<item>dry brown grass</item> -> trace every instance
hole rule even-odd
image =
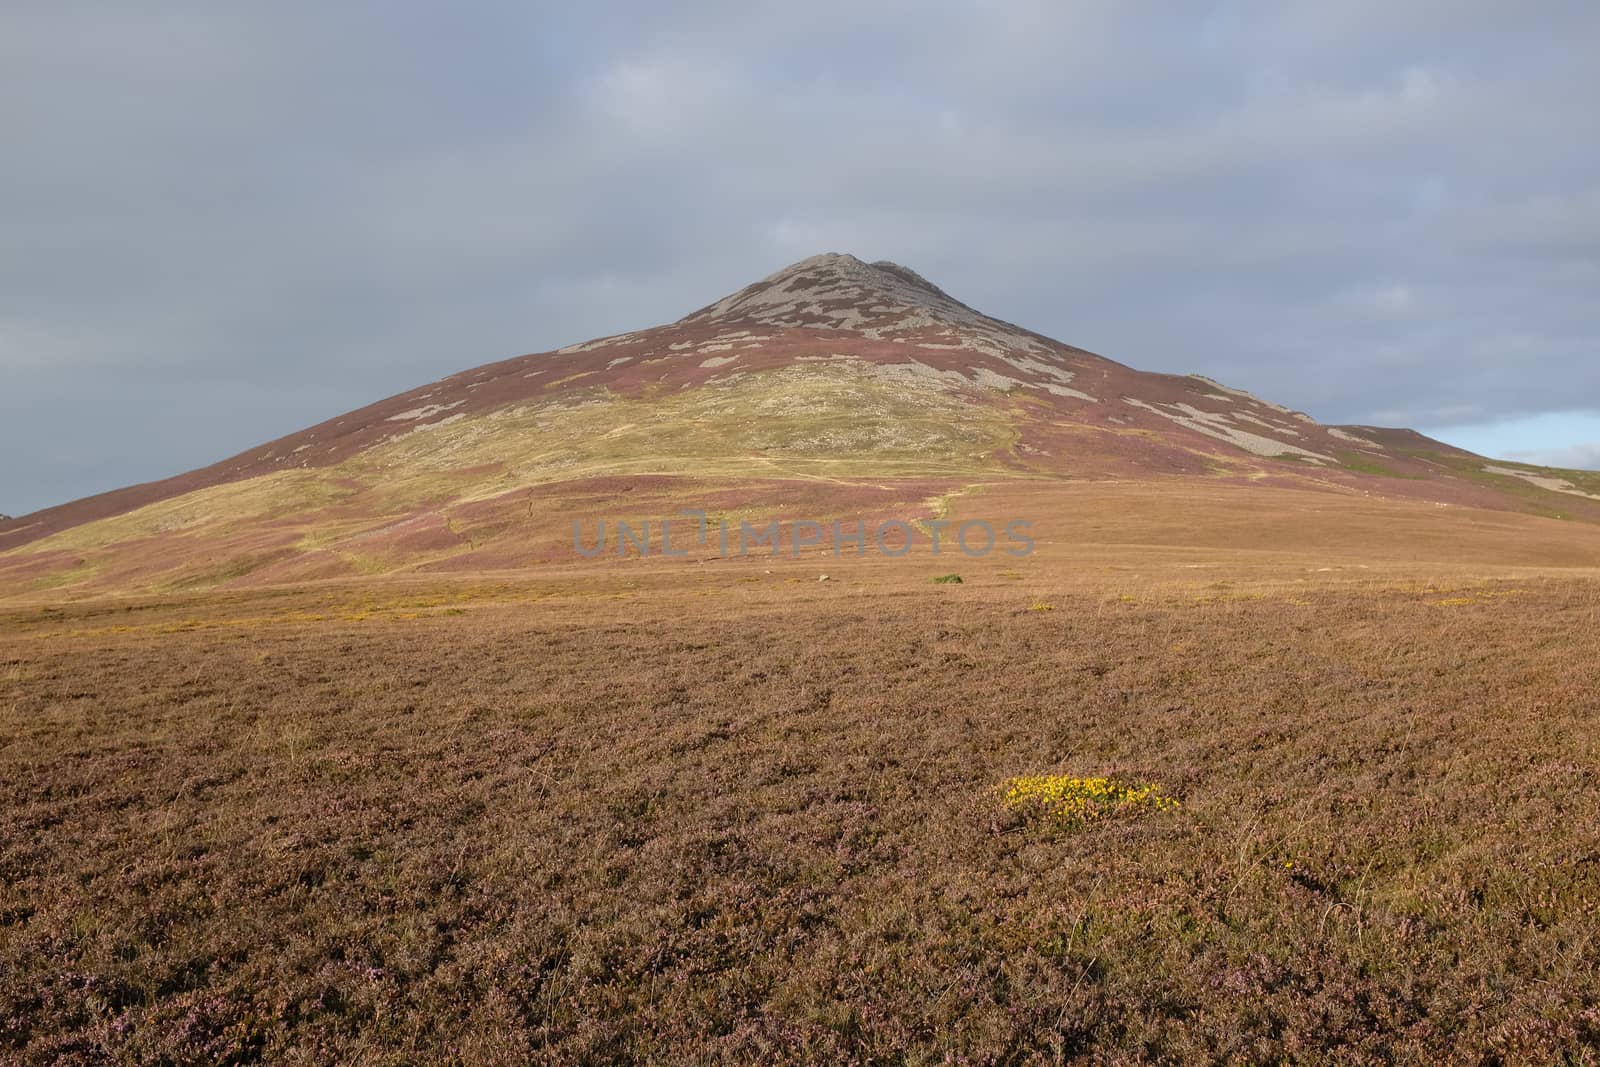
[[[1321,572],[1285,555],[1248,569],[1218,549],[1195,571],[1186,549],[1129,549],[961,565],[963,586],[930,586],[949,561],[828,563],[834,581],[817,585],[813,563],[627,567],[546,575],[353,585],[8,610],[0,619],[0,885],[0,1060],[24,1063],[359,1062],[1528,1062],[1592,1062],[1600,1039],[1600,588],[1589,578],[1475,578],[1465,564]],[[1011,777],[1048,772],[1158,782],[1182,808],[1066,829],[1007,811],[995,791]]]
[[[573,520],[581,521],[587,545],[602,518],[609,522],[615,549],[617,520],[654,523],[654,545],[659,551],[661,520],[688,508],[759,527],[773,518],[878,522],[891,517],[919,524],[919,555],[928,552],[928,520],[982,518],[1002,529],[1013,518],[1029,518],[1040,554],[1019,567],[1031,576],[1052,567],[1074,582],[1094,568],[1108,574],[1185,578],[1179,567],[1207,568],[1233,580],[1392,570],[1423,579],[1465,568],[1472,577],[1600,568],[1600,524],[1454,506],[1425,499],[1386,499],[1346,487],[1285,488],[1181,477],[1123,482],[1042,480],[1027,478],[867,480],[814,475],[766,480],[622,476],[539,487],[417,512],[346,502],[234,530],[222,505],[199,525],[105,545],[100,527],[77,529],[0,556],[0,604],[51,603],[129,594],[182,596],[213,589],[259,588],[343,579],[371,586],[377,576],[411,582],[423,574],[499,575],[517,584],[548,568],[558,581],[613,581],[616,559],[600,569],[582,566],[573,548]],[[113,520],[123,535],[171,520],[168,511],[200,507],[192,501],[158,506],[156,515]],[[714,537],[706,547],[684,543],[690,528],[680,518],[674,545],[705,557],[718,553]]]

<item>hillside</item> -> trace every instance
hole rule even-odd
[[[649,496],[655,512],[696,505],[738,516],[928,515],[931,500],[994,482],[1184,479],[1330,492],[1600,521],[1600,476],[1489,461],[1407,430],[1330,425],[1207,378],[1146,373],[979,313],[907,268],[830,253],[801,261],[672,323],[481,366],[384,400],[199,470],[0,522],[0,595],[195,588],[405,571],[472,571],[570,560],[572,519],[614,515]]]

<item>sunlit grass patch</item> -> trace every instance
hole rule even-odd
[[[1471,595],[1448,596],[1431,602],[1439,606],[1461,606],[1489,602],[1497,598],[1522,595],[1526,593],[1524,589],[1513,588],[1502,590],[1464,590]],[[1436,592],[1456,592],[1453,590],[1429,590]]]
[[[1106,777],[1082,778],[1060,775],[1018,777],[1010,780],[1003,789],[1003,802],[1012,809],[1045,816],[1066,824],[1077,824],[1098,820],[1118,811],[1162,811],[1178,808],[1180,802],[1165,793],[1155,784],[1134,784]]]

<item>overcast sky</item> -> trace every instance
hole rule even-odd
[[[906,263],[975,307],[1143,369],[1203,373],[1330,421],[1413,425],[1497,453],[1600,466],[1600,145],[1592,109],[1600,94],[1600,5],[1592,1],[1352,0],[1305,2],[1076,2],[542,3],[276,2],[247,4],[6,0],[0,21],[0,510],[14,514],[198,466],[376,399],[480,363],[673,319],[796,259],[827,250]]]

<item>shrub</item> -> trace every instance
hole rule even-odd
[[[1017,777],[1007,783],[1003,794],[1004,804],[1013,808],[1033,811],[1063,823],[1074,824],[1098,820],[1116,811],[1127,809],[1161,811],[1179,807],[1179,801],[1163,793],[1155,784],[1134,785],[1110,778],[1078,778],[1060,775]]]

